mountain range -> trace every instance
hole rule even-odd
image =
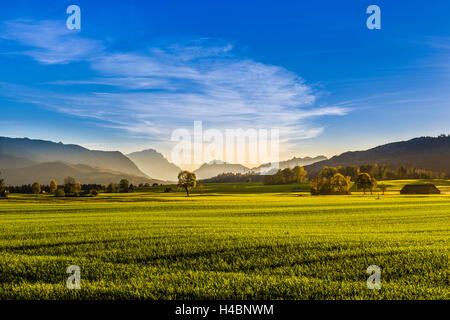
[[[274,174],[279,170],[277,169],[293,168],[297,166],[302,166],[302,167],[321,161],[327,160],[328,158],[324,156],[318,156],[316,157],[307,157],[301,158],[293,157],[292,159],[284,161],[280,161],[278,164],[278,168],[271,168],[271,163],[262,164],[258,167],[252,169],[253,172],[263,174]]]
[[[442,135],[438,137],[424,137],[416,138],[406,141],[390,143],[363,151],[346,152],[342,154],[323,161],[314,163],[305,167],[310,177],[317,175],[323,167],[327,166],[331,167],[344,166],[358,166],[368,164],[376,164],[385,165],[391,169],[395,169],[401,166],[410,167],[438,172],[450,173],[450,136]]]
[[[74,177],[79,182],[83,184],[101,184],[106,185],[112,182],[117,183],[122,179],[127,179],[131,184],[150,183],[148,184],[158,183],[162,183],[162,181],[152,179],[128,174],[82,164],[75,165],[64,162],[59,161],[55,162],[45,162],[22,168],[12,168],[2,169],[2,176],[5,180],[7,185],[23,185],[35,182],[46,185],[54,178],[59,186],[63,183],[65,178],[69,176]]]
[[[79,182],[85,184],[95,183],[100,184],[117,183],[122,179],[128,179],[132,184],[147,183],[163,183],[163,181],[150,178],[137,167],[134,162],[120,152],[116,151],[102,151],[90,150],[77,145],[69,145],[47,141],[24,138],[16,138],[0,137],[0,168],[4,179],[7,185],[18,185],[36,183],[47,184],[54,178],[60,185],[66,176],[72,176]]]
[[[0,137],[0,154],[4,154],[38,163],[61,161],[71,164],[84,164],[129,174],[148,178],[133,162],[119,151],[99,151],[87,149],[78,145],[69,144],[55,143],[50,141],[36,140],[25,138],[14,138]]]
[[[284,161],[280,161],[277,168],[272,168],[271,163],[266,163],[254,168],[249,168],[243,165],[239,164],[234,164],[228,163],[218,160],[214,160],[204,164],[194,171],[198,179],[208,179],[216,176],[222,173],[240,173],[242,174],[250,172],[267,175],[276,173],[278,169],[293,168],[296,166],[305,166],[320,161],[327,160],[327,157],[323,156],[318,156],[313,158],[309,157],[300,158],[294,157],[292,159]]]
[[[177,181],[177,177],[179,173],[182,169],[174,164],[170,162],[160,153],[153,149],[145,150],[128,154],[127,157],[133,161],[138,167],[141,170],[146,174],[151,177],[156,177],[159,179],[170,181]]]
[[[112,182],[116,183],[125,178],[134,184],[145,183],[167,183],[176,181],[181,168],[170,162],[161,154],[152,149],[132,153],[125,155],[118,151],[102,151],[92,150],[76,145],[24,138],[14,138],[0,137],[0,167],[3,177],[8,185],[30,184],[36,181],[46,185],[52,179],[56,179],[58,183],[62,183],[65,177],[72,176],[80,183],[93,183],[106,184]],[[279,163],[279,168],[283,169],[289,167],[304,166],[311,178],[317,175],[324,166],[358,166],[368,164],[383,164],[394,170],[400,166],[413,167],[438,172],[450,173],[450,136],[442,135],[438,137],[424,137],[398,142],[390,143],[366,150],[346,152],[328,159],[324,156],[299,158],[295,157]],[[223,173],[246,173],[251,172],[263,174],[273,174],[269,169],[271,164],[264,164],[251,169],[240,164],[231,164],[216,160],[202,165],[194,171],[199,180],[213,177]]]
[[[197,179],[205,179],[209,178],[214,177],[222,173],[246,173],[252,170],[240,164],[234,164],[223,162],[219,160],[215,160],[208,163],[205,163],[193,172],[196,174]]]

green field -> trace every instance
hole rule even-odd
[[[188,199],[182,192],[162,193],[163,187],[148,188],[133,194],[101,194],[95,198],[58,198],[42,195],[11,195],[9,199],[0,201],[0,299],[449,299],[450,186],[450,181],[435,182],[445,193],[440,195],[420,196],[400,196],[398,191],[407,181],[385,182],[390,186],[385,196],[356,193],[350,196],[310,196],[305,192],[291,192],[295,189],[307,190],[307,185],[265,186],[258,184],[219,184],[205,185],[203,194],[196,192]],[[81,269],[81,290],[66,289],[66,267],[77,264]],[[378,265],[381,269],[381,290],[368,290],[366,284],[368,265]]]

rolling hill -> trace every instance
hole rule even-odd
[[[347,152],[329,159],[305,166],[305,168],[310,176],[314,176],[318,174],[323,167],[327,166],[331,167],[372,164],[384,164],[393,169],[397,168],[402,165],[408,167],[413,167],[438,172],[450,173],[450,136],[442,136],[436,137],[425,137],[417,138],[406,141],[396,142],[383,145],[364,151],[359,151]]]
[[[0,154],[0,169],[17,168],[21,168],[31,166],[37,164],[36,162],[26,159],[18,157],[13,156],[8,154]]]
[[[133,161],[138,167],[142,171],[149,176],[153,178],[170,181],[177,181],[177,177],[179,173],[182,169],[170,162],[160,153],[153,149],[149,149],[138,152],[135,152],[127,155],[127,157]]]
[[[84,164],[95,167],[99,167],[110,170],[122,172],[131,175],[140,176],[148,178],[133,162],[119,151],[100,151],[90,150],[77,145],[57,143],[49,141],[39,140],[34,140],[26,138],[16,138],[0,137],[0,154],[6,154],[13,157],[24,159],[37,163],[61,161],[73,164]]]
[[[148,183],[162,183],[162,181],[147,178],[95,167],[87,165],[81,164],[76,165],[58,161],[59,162],[50,162],[37,164],[23,168],[14,168],[2,169],[2,178],[4,178],[6,185],[20,185],[29,184],[36,182],[47,185],[54,178],[58,184],[63,184],[64,178],[70,176],[76,179],[76,181],[82,184],[109,184],[110,182],[117,183],[122,179],[127,179],[131,184]]]

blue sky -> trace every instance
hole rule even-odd
[[[449,21],[450,5],[448,1],[205,1],[87,1],[16,1],[0,4],[0,135],[5,136],[38,138],[80,144],[90,148],[130,152],[153,147],[170,156],[170,133],[179,127],[192,128],[194,120],[202,120],[205,128],[281,128],[282,158],[323,154],[329,156],[349,150],[364,149],[388,142],[449,132],[450,108],[450,25]],[[66,30],[66,8],[72,4],[79,5],[82,14],[81,31]],[[382,30],[367,30],[365,9],[373,3],[381,8]]]

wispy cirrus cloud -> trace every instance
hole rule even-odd
[[[207,39],[193,42],[162,47],[151,47],[145,52],[109,52],[101,41],[84,38],[79,34],[73,34],[55,21],[12,21],[6,23],[0,38],[21,43],[25,48],[20,54],[26,54],[42,64],[68,64],[75,61],[87,61],[97,76],[92,79],[55,81],[48,83],[44,90],[21,89],[23,93],[21,99],[72,115],[99,120],[98,125],[121,129],[133,134],[157,136],[168,139],[172,130],[181,126],[191,126],[193,121],[201,120],[211,128],[281,128],[282,140],[287,144],[291,140],[314,137],[323,131],[323,127],[315,124],[313,118],[332,115],[344,115],[350,110],[344,106],[316,106],[318,93],[299,76],[282,67],[263,63],[234,55],[232,44],[212,45]],[[70,90],[74,86],[86,86],[84,92]],[[51,85],[58,86],[56,91]]]
[[[78,61],[87,59],[91,56],[97,54],[103,50],[103,45],[101,41],[94,40],[81,37],[79,32],[75,31],[69,31],[62,22],[49,20],[45,21],[19,20],[5,22],[2,26],[2,30],[0,33],[0,39],[15,41],[27,47],[19,53],[27,55],[44,64],[66,64],[74,61]]]

